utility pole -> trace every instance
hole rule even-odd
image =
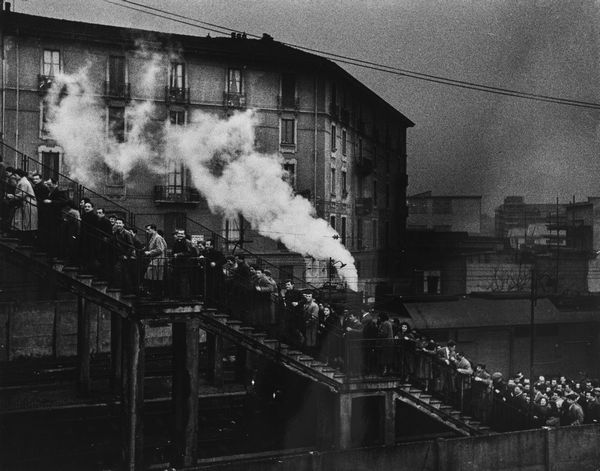
[[[530,358],[529,375],[531,384],[533,384],[534,378],[534,358],[535,336],[535,317],[536,295],[536,286],[537,282],[536,277],[535,268],[531,268],[531,282],[530,305]]]
[[[559,269],[559,260],[560,240],[560,236],[559,213],[559,199],[557,195],[556,202],[556,226],[557,230],[556,249],[556,262],[555,285],[555,294],[558,293]]]

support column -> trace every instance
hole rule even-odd
[[[351,427],[352,429],[352,397],[348,394],[341,393],[338,397],[338,404],[336,417],[337,445],[338,449],[347,449],[351,448],[352,442]]]
[[[145,341],[145,327],[141,321],[127,319],[122,321],[123,341],[124,339],[123,384],[122,404],[123,408],[123,469],[127,471],[139,471],[145,469],[143,459],[143,405],[144,401]]]
[[[396,441],[396,406],[394,398],[394,391],[386,391],[384,399],[385,400],[384,429],[384,444],[387,446],[394,445]]]
[[[323,387],[317,385],[315,393],[317,396],[317,410],[319,411],[316,415],[316,436],[317,446],[323,450],[331,448],[333,444],[335,416],[333,404],[338,399],[335,396]]]
[[[173,352],[173,401],[175,413],[175,430],[174,437],[176,457],[174,461],[177,466],[195,466],[198,458],[198,449],[199,407],[198,403],[199,385],[199,319],[192,319],[180,322],[174,322],[172,326]]]
[[[79,378],[79,390],[80,394],[85,396],[89,395],[91,388],[90,363],[90,321],[89,308],[90,304],[83,296],[78,296],[77,301],[77,347]]]
[[[123,347],[123,320],[117,313],[111,313],[111,372],[110,383],[113,390],[117,390],[122,380]]]
[[[214,385],[219,388],[223,387],[224,378],[223,377],[223,340],[222,336],[207,332],[208,366],[208,377],[212,380]]]

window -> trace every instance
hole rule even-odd
[[[356,222],[356,248],[358,249],[362,249],[363,247],[363,221],[359,218]]]
[[[335,106],[336,104],[337,106],[337,92],[335,83],[332,83],[331,88],[331,104]]]
[[[169,84],[171,88],[179,89],[183,89],[185,86],[185,63],[171,63],[170,76],[169,80]]]
[[[373,206],[377,206],[378,202],[377,193],[377,181],[373,181],[373,187],[372,191],[373,191],[372,195],[373,201]]]
[[[295,145],[295,119],[281,118],[281,144],[290,145]]]
[[[336,228],[336,216],[334,215],[330,215],[330,225],[334,230],[338,230]]]
[[[184,125],[185,123],[185,111],[179,110],[173,110],[169,111],[170,124],[173,125]]]
[[[282,106],[287,107],[295,107],[296,82],[295,75],[291,74],[282,74],[281,81],[281,102]]]
[[[372,247],[375,248],[377,247],[377,220],[372,220]]]
[[[334,196],[335,196],[336,192],[336,170],[335,168],[331,168],[330,173],[330,179],[331,179],[330,183],[331,195]]]
[[[58,74],[61,70],[60,65],[60,52],[57,50],[43,50],[43,61],[42,74],[45,76],[54,76]]]
[[[331,151],[334,152],[336,151],[337,147],[337,133],[336,126],[332,124],[331,129]]]
[[[125,141],[125,115],[123,107],[109,107],[108,112],[108,119],[109,133],[112,134],[117,142],[121,143]]]
[[[123,174],[108,167],[107,172],[107,184],[108,186],[117,187],[123,187],[124,185],[124,181]]]
[[[286,162],[283,164],[283,168],[285,172],[283,177],[286,182],[293,188],[295,188],[296,177],[295,170],[296,165],[295,162]]]
[[[386,208],[389,208],[390,206],[390,187],[389,183],[386,183],[385,188],[385,204]]]
[[[41,159],[42,167],[41,171],[42,177],[45,180],[51,177],[58,178],[59,171],[60,157],[59,152],[41,152]]]
[[[385,247],[389,247],[390,245],[390,235],[391,237],[390,230],[390,223],[389,221],[385,221],[384,226],[384,238],[383,242]]]
[[[343,129],[342,132],[341,140],[343,141],[341,142],[342,148],[342,155],[345,156],[346,156],[347,152],[347,133],[345,129]]]
[[[340,242],[344,245],[346,245],[347,231],[347,218],[342,216],[341,219],[340,238]]]
[[[241,69],[230,68],[228,71],[228,87],[227,89],[229,93],[233,93],[242,94],[242,74]]]
[[[120,96],[125,95],[125,84],[126,80],[125,73],[125,57],[121,56],[109,56],[108,69],[109,95]]]
[[[342,197],[346,197],[348,195],[347,184],[347,172],[344,170],[342,170],[341,173],[341,183]]]
[[[432,210],[433,214],[452,214],[452,201],[449,199],[433,199]]]
[[[240,220],[237,218],[226,218],[224,222],[225,224],[224,233],[224,237],[230,242],[238,242],[240,238]]]
[[[167,176],[167,195],[179,195],[184,193],[184,189],[187,185],[187,177],[188,173],[186,167],[181,162],[177,161],[169,162],[169,166]]]

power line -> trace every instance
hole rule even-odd
[[[592,102],[532,93],[487,85],[418,72],[334,53],[291,43],[281,42],[286,46],[313,53],[341,63],[363,68],[392,74],[429,82],[471,90],[531,100],[592,109],[600,109],[600,104]],[[222,34],[241,31],[228,27],[191,18],[159,8],[152,7],[130,0],[122,0],[118,2],[110,0],[102,0],[108,3],[164,19]],[[247,33],[247,37],[260,38],[258,34]]]

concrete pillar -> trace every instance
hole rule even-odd
[[[321,449],[328,449],[333,446],[334,430],[334,425],[335,421],[334,417],[332,403],[338,398],[323,387],[315,385],[315,392],[317,399],[317,410],[320,412],[316,414],[316,436],[317,446]]]
[[[338,403],[336,420],[337,442],[337,448],[342,449],[350,449],[352,445],[352,397],[348,394],[342,393],[338,395],[337,403]]]
[[[91,304],[81,296],[78,296],[77,301],[77,348],[79,376],[79,393],[85,396],[89,395],[91,388],[90,363],[90,311]]]
[[[396,441],[396,405],[393,391],[386,391],[384,398],[385,403],[384,408],[384,444],[388,446],[390,445],[394,445]]]
[[[122,447],[123,467],[126,471],[136,471],[145,469],[143,458],[143,414],[144,392],[145,350],[145,325],[140,321],[125,319],[122,324],[124,354],[123,369],[123,392],[122,396],[123,414],[123,443]]]
[[[436,445],[437,467],[438,471],[444,471],[448,469],[447,456],[447,447],[445,439],[439,437],[436,441]]]
[[[216,387],[223,387],[224,378],[223,377],[223,338],[219,335],[207,332],[208,376]]]
[[[175,413],[175,463],[179,466],[195,466],[198,458],[198,447],[199,407],[198,403],[199,383],[199,319],[192,319],[180,322],[174,322],[172,331],[173,347],[173,401]]]
[[[121,383],[122,374],[123,352],[123,343],[122,334],[123,319],[117,314],[113,312],[111,315],[111,360],[111,376],[110,380],[113,390],[117,389]]]

